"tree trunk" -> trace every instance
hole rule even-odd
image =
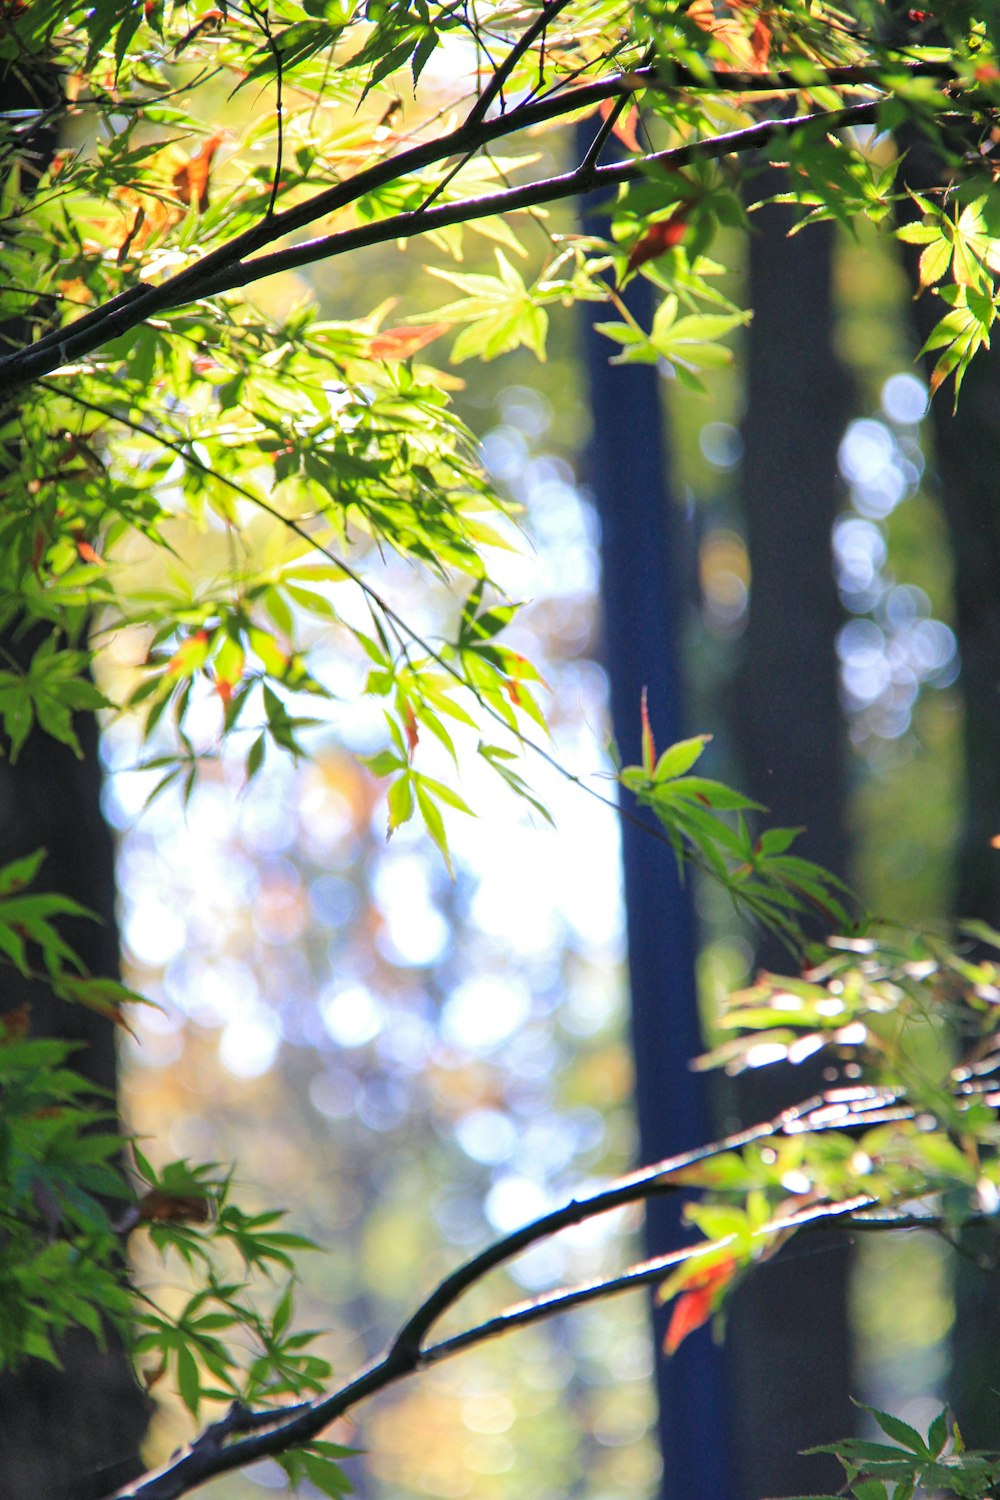
[[[750,251],[750,304],[755,310],[749,338],[742,495],[751,577],[748,625],[736,682],[735,742],[747,791],[769,809],[768,823],[806,828],[795,850],[844,876],[846,864],[844,726],[839,700],[835,637],[841,616],[831,563],[831,531],[838,503],[837,452],[846,417],[846,383],[832,346],[831,270],[833,232],[823,224],[789,240],[791,213],[773,206],[755,216]],[[855,1425],[849,1390],[851,1365],[847,1302],[849,1267],[845,1244],[831,1236],[818,1255],[763,1267],[734,1296],[726,1338],[734,1385],[741,1500],[838,1487],[840,1470],[832,1458],[799,1458],[801,1450],[847,1435]],[[729,1099],[742,1123],[769,1118],[823,1086],[819,1066],[764,1068],[739,1080]],[[776,939],[761,937],[755,955],[758,967],[786,969],[791,960]]]
[[[137,1453],[146,1423],[146,1404],[122,1351],[112,1339],[103,1351],[89,1334],[75,1332],[60,1343],[61,1371],[37,1359],[0,1378],[0,1497],[13,1500],[96,1500],[142,1469]],[[93,974],[118,977],[113,842],[100,810],[101,779],[96,721],[89,717],[76,725],[84,756],[79,761],[69,749],[35,728],[16,764],[0,760],[0,865],[43,846],[49,853],[42,872],[46,886],[75,899],[98,914],[101,922],[67,921],[62,929]],[[100,1090],[114,1091],[116,1079],[114,1027],[90,1010],[54,999],[43,985],[24,979],[10,967],[3,970],[0,1010],[6,1012],[30,1003],[32,1033],[82,1043],[73,1065]],[[29,59],[0,73],[0,96],[9,110],[58,107],[58,81],[44,65]],[[39,178],[55,147],[55,123],[33,132],[21,154],[22,186]],[[0,657],[26,665],[43,636],[11,629],[0,641]],[[32,336],[27,318],[0,325],[0,345],[22,344]]]
[[[1000,431],[1000,350],[978,352],[965,374],[956,410],[950,384],[931,403],[938,499],[948,526],[954,566],[954,621],[961,663],[958,685],[962,695],[964,766],[961,830],[955,860],[954,914],[1000,927],[1000,853],[990,842],[1000,831],[1000,495],[997,484],[997,442]],[[996,1236],[992,1230],[972,1230],[963,1234],[963,1254],[955,1259],[955,1315],[949,1400],[968,1446],[1000,1447],[1000,1365],[1000,1300],[997,1295]],[[921,192],[942,181],[940,163],[914,138],[906,158],[906,184]],[[944,309],[927,291],[913,303],[915,329],[922,345]],[[919,247],[903,247],[915,294],[919,287]]]
[[[639,763],[640,699],[646,689],[652,726],[662,748],[683,734],[675,618],[678,611],[675,511],[666,477],[659,381],[653,366],[608,364],[614,347],[594,330],[589,317],[584,328],[592,426],[587,477],[601,521],[603,655],[609,674],[613,734],[626,763]],[[715,1133],[706,1078],[690,1069],[688,1061],[702,1049],[694,969],[693,919],[688,894],[679,881],[672,851],[659,840],[654,819],[648,829],[623,819],[621,827],[640,1160],[651,1163],[711,1138]],[[726,1500],[730,1493],[729,1456],[731,1449],[721,1354],[704,1330],[687,1341],[671,1361],[658,1356],[656,1367],[664,1500]],[[646,1204],[645,1236],[648,1255],[666,1252],[691,1236],[681,1228],[678,1204],[663,1196]],[[639,279],[627,297],[634,316],[648,328],[653,312],[649,284]],[[666,1319],[658,1308],[653,1317],[655,1337],[662,1342]]]

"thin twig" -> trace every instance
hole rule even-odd
[[[609,1187],[580,1200],[576,1200],[493,1243],[446,1278],[401,1329],[392,1349],[418,1350],[431,1328],[467,1289],[493,1269],[540,1240],[599,1215],[662,1192],[676,1191],[683,1183],[677,1180],[681,1174],[715,1157],[778,1134],[792,1135],[806,1129],[834,1129],[834,1122],[824,1123],[821,1112],[836,1108],[836,1129],[863,1120],[866,1129],[875,1122],[876,1113],[897,1101],[892,1091],[863,1086],[833,1091],[815,1097],[771,1119],[622,1177]]]
[[[535,21],[524,32],[502,63],[494,72],[489,82],[470,111],[465,122],[466,128],[473,128],[481,122],[496,99],[501,98],[506,84],[520,60],[559,13],[568,4],[570,0],[545,0]]]
[[[598,163],[602,150],[610,137],[620,117],[631,101],[630,96],[623,94],[613,101],[592,142],[580,163],[579,170],[583,173],[589,172]],[[649,48],[639,68],[651,67],[653,61],[654,49]]]
[[[276,107],[277,139],[273,180],[265,217],[270,220],[274,216],[276,201],[280,186],[283,158],[283,61],[280,50],[273,35],[266,6],[260,11],[254,4],[248,4],[249,14],[262,31],[274,62],[276,79]]]
[[[735,1235],[721,1241],[700,1242],[636,1264],[616,1276],[565,1287],[504,1309],[500,1314],[456,1335],[421,1350],[421,1364],[435,1364],[489,1340],[570,1310],[584,1304],[662,1282],[668,1272],[683,1264],[724,1248],[736,1239]],[[875,1201],[865,1193],[836,1204],[821,1204],[769,1222],[755,1233],[762,1240],[795,1231],[841,1225],[856,1226],[854,1216]],[[883,1227],[913,1227],[909,1215],[904,1225],[882,1220]]]

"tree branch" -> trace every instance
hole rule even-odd
[[[316,239],[236,265],[199,288],[198,296],[211,296],[253,283],[267,276],[384,243],[410,238],[460,223],[474,221],[612,188],[641,178],[651,164],[675,170],[697,161],[713,160],[753,150],[810,125],[821,125],[829,132],[876,120],[879,102],[865,102],[834,111],[767,121],[736,131],[603,166],[587,161],[570,173],[431,208],[406,212],[369,224]]]
[[[109,1500],[175,1500],[218,1475],[305,1444],[362,1401],[423,1368],[506,1333],[592,1301],[661,1281],[670,1269],[719,1247],[698,1243],[634,1265],[619,1276],[563,1288],[531,1301],[517,1304],[459,1334],[426,1347],[424,1341],[431,1327],[475,1284],[521,1251],[562,1231],[627,1204],[688,1187],[683,1175],[699,1164],[762,1139],[808,1131],[865,1129],[889,1119],[913,1116],[897,1092],[864,1085],[828,1091],[767,1121],[628,1175],[584,1199],[573,1200],[493,1243],[440,1282],[403,1326],[386,1353],[328,1396],[292,1407],[256,1412],[237,1404],[166,1465],[116,1492]],[[875,1202],[868,1193],[841,1202],[818,1204],[773,1220],[758,1232],[762,1240],[827,1224],[868,1228],[933,1227],[934,1220],[910,1214],[862,1214]]]
[[[532,1324],[586,1303],[662,1282],[667,1273],[678,1266],[724,1247],[736,1239],[732,1235],[728,1240],[700,1242],[636,1264],[617,1276],[566,1287],[505,1309],[494,1318],[424,1349],[421,1354],[421,1365],[431,1365],[501,1335]],[[854,1217],[876,1201],[866,1194],[835,1204],[821,1204],[773,1220],[756,1233],[762,1240],[787,1233],[836,1225],[857,1226]],[[883,1228],[914,1227],[912,1214],[879,1220]],[[920,1218],[920,1228],[939,1222]]]
[[[802,81],[786,70],[768,74],[719,73],[706,80],[676,68],[668,83],[651,66],[556,93],[487,120],[469,119],[453,131],[389,157],[291,208],[266,214],[257,224],[156,286],[137,284],[71,323],[44,336],[29,347],[0,358],[0,392],[6,392],[87,355],[156,314],[189,304],[199,297],[242,286],[290,265],[308,264],[311,257],[285,262],[277,256],[293,256],[307,247],[297,247],[257,261],[247,260],[260,250],[395,181],[456,156],[466,156],[502,138],[647,88],[726,93],[751,91],[786,92],[803,88]],[[360,235],[357,241],[330,236],[309,244],[324,247],[336,240],[341,250],[319,249],[313,258],[478,217],[591,191],[642,175],[642,160],[678,166],[689,160],[712,159],[763,144],[776,132],[810,121],[826,121],[830,130],[875,119],[877,100],[836,111],[767,122],[725,136],[711,137],[639,160],[574,173],[459,204],[428,209],[419,228],[419,211],[346,233]],[[893,81],[879,70],[853,67],[819,70],[811,82],[843,87],[889,87]],[[950,69],[922,63],[898,68],[906,77],[931,76],[946,81],[954,76]],[[389,225],[399,226],[391,233],[381,233]]]

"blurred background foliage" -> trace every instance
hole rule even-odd
[[[356,665],[315,660],[345,706],[312,741],[312,764],[270,761],[248,790],[224,753],[184,809],[169,790],[137,819],[148,792],[134,727],[120,721],[105,734],[106,812],[120,832],[119,873],[128,979],[164,1006],[142,1014],[125,1062],[125,1119],[166,1154],[238,1163],[245,1206],[283,1204],[324,1250],[304,1260],[303,1324],[330,1328],[326,1347],[339,1375],[376,1352],[414,1300],[467,1251],[635,1160],[617,829],[613,813],[539,765],[536,780],[557,832],[484,785],[469,788],[479,819],[450,819],[456,880],[411,826],[387,842],[379,784],[354,758],[377,746],[382,723],[348,703],[360,685]],[[830,543],[845,616],[836,642],[849,740],[853,881],[874,910],[919,923],[949,910],[961,751],[950,558],[935,493],[934,458],[905,280],[890,244],[865,232],[836,246],[836,344],[852,381],[852,415],[839,448],[842,504]],[[657,1489],[651,1342],[643,1300],[625,1297],[540,1327],[423,1376],[334,1436],[367,1452],[351,1472],[361,1494],[381,1497],[587,1497],[634,1500]],[[521,506],[532,550],[497,570],[513,597],[537,600],[521,619],[525,651],[543,667],[558,760],[606,792],[608,725],[598,602],[599,536],[586,485],[586,413],[575,315],[554,316],[549,363],[540,367],[521,352],[468,374],[458,400],[495,482]],[[740,778],[739,746],[727,730],[727,708],[753,590],[738,494],[744,397],[737,363],[713,376],[707,400],[662,379],[681,517],[684,650],[691,730],[715,733],[713,773]],[[949,1269],[937,1245],[870,1236],[853,1275],[858,1394],[919,1421],[927,1398],[943,1395],[944,1345],[952,1315]],[[618,1214],[531,1251],[471,1303],[473,1316],[504,1294],[529,1297],[568,1279],[608,1274],[626,1263],[637,1220]],[[352,315],[392,295],[405,313],[434,307],[442,290],[390,247],[312,277],[325,316]],[[747,977],[753,945],[714,892],[697,892],[702,938],[698,971],[707,1026],[721,993]],[[385,562],[400,609],[432,634],[448,596],[431,599],[404,563]],[[190,1434],[185,1413],[163,1399],[146,1450],[153,1462]],[[272,303],[289,305],[308,288],[291,277],[265,290]],[[248,1477],[261,1492],[281,1490],[285,1476],[265,1463]],[[561,209],[539,219],[538,240],[573,225]],[[249,1493],[244,1476],[215,1481],[218,1500]],[[734,236],[720,256],[742,278],[742,248]],[[421,744],[419,755],[435,775],[435,747]]]

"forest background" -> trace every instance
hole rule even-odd
[[[143,1015],[130,1092],[135,1130],[172,1118],[170,1145],[183,1155],[260,1162],[260,1205],[287,1199],[290,1178],[313,1187],[302,1212],[327,1252],[314,1282],[315,1322],[338,1304],[337,1370],[355,1362],[410,1306],[411,1289],[444,1270],[448,1250],[424,1251],[431,1219],[452,1247],[507,1229],[580,1180],[624,1167],[630,1158],[629,1067],[622,1043],[613,832],[572,799],[554,837],[513,827],[501,812],[484,869],[474,839],[449,825],[458,879],[454,887],[406,827],[384,851],[377,785],[334,742],[322,743],[300,778],[268,761],[240,801],[232,797],[249,767],[220,760],[192,787],[182,816],[169,785],[124,845],[125,935],[136,984],[168,1006]],[[854,756],[853,813],[821,776],[824,811],[864,831],[852,866],[835,846],[808,851],[853,875],[875,908],[918,922],[947,909],[947,848],[957,829],[960,741],[951,577],[932,491],[921,483],[928,447],[922,386],[903,374],[917,343],[904,320],[909,293],[888,245],[838,246],[840,312],[828,346],[853,376],[854,392],[825,411],[850,505],[835,523],[839,582],[854,619],[826,633],[824,665],[802,651],[806,679],[831,682],[838,648]],[[491,1354],[402,1395],[364,1434],[367,1482],[454,1494],[523,1486],[523,1467],[558,1494],[574,1483],[614,1495],[656,1482],[642,1390],[654,1363],[639,1311],[578,1313],[579,1328],[539,1340],[533,1359]],[[456,394],[459,410],[483,433],[488,470],[526,504],[539,548],[540,583],[500,573],[510,595],[543,595],[516,643],[552,686],[563,763],[594,763],[579,725],[601,724],[605,683],[591,662],[596,567],[594,518],[573,468],[586,425],[573,331],[565,328],[541,383],[526,366]],[[727,375],[712,377],[711,418],[671,385],[677,492],[685,498],[686,648],[697,688],[691,723],[721,729],[713,752],[728,773],[740,733],[717,705],[752,610],[752,497],[740,514],[740,444],[753,445],[753,403]],[[859,1317],[873,1394],[905,1369],[917,1395],[941,1391],[940,1345],[950,1319],[948,1275],[937,1240],[870,1252],[865,1309],[884,1306],[882,1286],[906,1273],[923,1290],[905,1330]],[[523,1291],[613,1269],[621,1249],[618,1225],[523,1262],[515,1277]],[[753,969],[752,936],[732,930],[709,892],[701,900],[710,939],[700,962],[706,1006]],[[52,568],[66,596],[82,582],[99,592],[98,533],[66,525],[72,555]],[[760,703],[783,687],[799,702],[758,739],[772,763],[797,721],[836,745],[804,705],[787,663]],[[423,289],[431,320],[387,333],[379,355],[396,361],[449,321]],[[318,288],[333,318],[353,315],[377,274],[367,259],[363,275]],[[785,229],[756,236],[758,292],[771,280],[789,315],[789,280],[776,271]],[[162,667],[194,682],[207,660],[193,615]],[[107,806],[121,827],[145,796],[151,775],[116,775]],[[231,681],[216,664],[215,685],[193,709],[188,734],[211,744],[221,682]],[[377,754],[372,723],[337,711],[338,743]],[[142,751],[127,721],[106,738],[109,765],[132,766]],[[565,892],[556,914],[544,921],[526,874],[544,857],[542,884]],[[124,263],[143,227],[137,209],[126,199],[114,259]],[[274,283],[265,311],[290,318],[300,286]],[[101,687],[113,699],[131,656],[123,640],[122,663],[106,652]],[[816,618],[816,579],[795,552],[807,599],[801,629]],[[513,929],[519,958],[499,987],[494,973]],[[158,1440],[168,1451],[183,1419],[168,1404]],[[394,569],[395,599],[416,592],[411,569]],[[780,821],[817,823],[818,816],[785,809],[767,789]],[[396,248],[381,252],[387,283],[399,292]],[[275,741],[293,732],[270,707],[267,724]],[[68,461],[96,462],[78,432]],[[581,848],[601,874],[580,886]],[[362,1216],[368,1184],[380,1192],[374,1218]],[[286,1067],[293,1085],[283,1105],[274,1081]],[[913,835],[899,815],[914,785]],[[544,254],[559,218],[536,226]],[[768,324],[760,318],[749,337],[766,350]],[[150,769],[154,783],[176,769],[167,757]],[[795,802],[792,771],[772,776]],[[373,110],[365,140],[389,128]],[[808,236],[793,241],[805,277]],[[554,782],[544,798],[558,812],[563,799]],[[308,914],[319,916],[321,935],[306,938]],[[80,896],[95,905],[92,867]],[[785,343],[778,356],[801,389]],[[200,157],[210,175],[218,141]],[[357,670],[333,691],[357,690]],[[222,549],[231,516],[214,528]],[[746,765],[753,791],[763,767]],[[831,516],[817,530],[829,548]]]

